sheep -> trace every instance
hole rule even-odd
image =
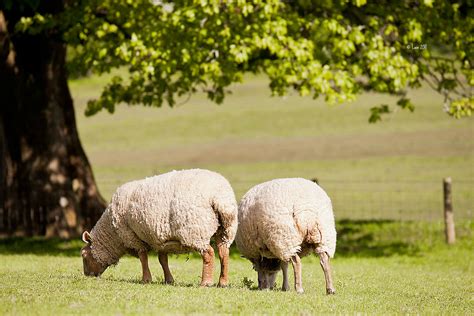
[[[139,258],[142,266],[142,281],[147,284],[153,280],[148,266],[148,252],[152,250],[157,251],[164,274],[165,283],[174,283],[168,264],[168,253],[185,253],[196,250],[201,254],[203,262],[201,286],[210,286],[213,282],[212,278],[214,257],[214,252],[209,240],[214,237],[217,245],[221,268],[218,286],[223,287],[228,285],[228,268],[229,248],[235,237],[237,226],[237,204],[233,190],[228,181],[219,174],[208,170],[194,169],[189,170],[174,171],[141,180],[129,182],[119,187],[113,196],[110,203],[90,233],[85,231],[82,236],[83,241],[87,243],[81,250],[83,261],[84,274],[90,276],[100,276],[111,265],[117,264],[120,258],[127,252]]]
[[[237,248],[245,258],[249,259],[258,273],[258,289],[268,289],[274,287],[276,275],[281,268],[283,275],[282,291],[289,291],[288,276],[288,262],[292,263],[295,279],[295,290],[299,293],[303,293],[300,258],[313,252],[319,253],[320,263],[325,276],[327,294],[335,294],[332,278],[329,258],[334,256],[336,245],[336,233],[335,224],[331,201],[323,189],[316,184],[308,180],[300,178],[288,178],[286,179],[276,179],[255,186],[248,191],[239,203],[238,216],[239,221],[236,239]]]

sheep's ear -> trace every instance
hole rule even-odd
[[[82,235],[82,240],[86,243],[92,243],[92,239],[88,231],[84,231]]]

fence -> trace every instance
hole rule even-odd
[[[336,219],[365,220],[421,221],[443,222],[443,185],[442,178],[436,181],[428,180],[385,180],[375,181],[330,179],[318,178],[319,185],[328,193],[332,200]],[[464,179],[453,179],[453,208],[456,221],[472,220],[474,216],[474,180]],[[231,174],[228,178],[234,188],[237,198],[241,197],[249,188],[268,179],[233,178]],[[114,179],[98,179],[100,188],[107,194],[111,194],[124,180]],[[308,175],[308,179],[315,178]]]
[[[327,180],[320,184],[332,198],[335,212],[338,218],[351,219],[384,219],[400,221],[443,221],[443,184],[441,179],[437,181],[373,181],[369,182],[361,181],[335,181]],[[474,181],[459,181],[453,180],[453,202],[455,217],[460,220],[468,220],[474,217]]]
[[[337,223],[338,235],[338,254],[344,254],[363,253],[376,256],[396,253],[400,254],[416,252],[416,245],[436,245],[445,239],[443,179],[433,180],[408,179],[404,180],[394,179],[370,180],[318,178],[319,185],[324,188],[332,200]],[[474,218],[474,180],[452,178],[452,195],[456,234],[460,238],[473,238],[472,222]],[[255,185],[275,177],[273,171],[263,176],[248,175],[241,173],[235,175],[223,172],[232,185],[239,200],[245,192]],[[110,196],[120,184],[127,180],[122,178],[98,177],[99,187],[105,196]],[[308,174],[308,180],[316,177]]]

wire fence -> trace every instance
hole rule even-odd
[[[443,189],[442,178],[438,181],[422,180],[388,180],[372,181],[332,179],[318,179],[318,183],[329,195],[332,201],[335,215],[338,220],[348,219],[353,220],[381,220],[404,221],[443,221]],[[468,179],[453,179],[452,192],[453,198],[454,214],[456,221],[474,220],[474,180]],[[238,199],[251,187],[269,179],[247,179],[237,178],[233,179],[230,175],[229,180],[234,188]],[[100,188],[111,194],[124,180],[110,179],[98,179]]]
[[[338,253],[348,255],[358,253],[377,256],[382,255],[416,253],[418,245],[434,246],[445,240],[443,179],[436,180],[427,180],[409,179],[405,180],[393,179],[371,180],[318,178],[318,183],[328,194],[332,200],[338,234]],[[470,240],[474,237],[473,223],[474,217],[474,179],[454,179],[452,181],[452,197],[456,237]],[[276,177],[273,173],[260,176],[240,174],[227,174],[225,174],[234,189],[238,200],[254,185],[267,181]],[[98,179],[100,189],[104,192],[105,196],[111,196],[118,186],[125,182],[123,178],[104,177]],[[315,178],[307,175],[308,180]]]
[[[339,218],[356,219],[384,219],[402,221],[443,221],[443,190],[442,181],[435,182],[431,181],[400,181],[392,182],[380,181],[376,182],[348,181],[343,182],[337,181],[327,181],[321,184],[332,198],[335,212]],[[469,220],[474,217],[474,181],[455,181],[453,185],[453,200],[455,216],[460,220]]]

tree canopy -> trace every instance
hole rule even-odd
[[[394,94],[400,96],[396,106],[412,111],[416,107],[407,96],[407,89],[420,87],[424,81],[443,96],[445,112],[454,117],[470,116],[474,109],[473,34],[474,21],[471,1],[404,0],[400,1],[329,0],[322,1],[291,0],[227,0],[79,0],[67,2],[67,9],[57,14],[46,14],[33,10],[24,16],[16,26],[17,32],[55,32],[71,47],[70,72],[82,74],[90,72],[101,74],[118,67],[128,68],[128,78],[114,76],[105,88],[99,98],[88,103],[86,114],[92,115],[104,109],[112,113],[118,103],[160,106],[165,102],[173,107],[178,97],[204,90],[210,99],[218,103],[222,102],[232,83],[241,81],[245,72],[264,73],[269,77],[272,95],[283,95],[293,89],[303,96],[323,97],[329,103],[351,101],[365,91]],[[372,107],[369,121],[374,122],[381,118],[381,114],[390,112],[393,105],[382,104]],[[24,6],[34,8],[39,0],[23,0]],[[6,0],[6,6],[12,6],[13,0]]]

